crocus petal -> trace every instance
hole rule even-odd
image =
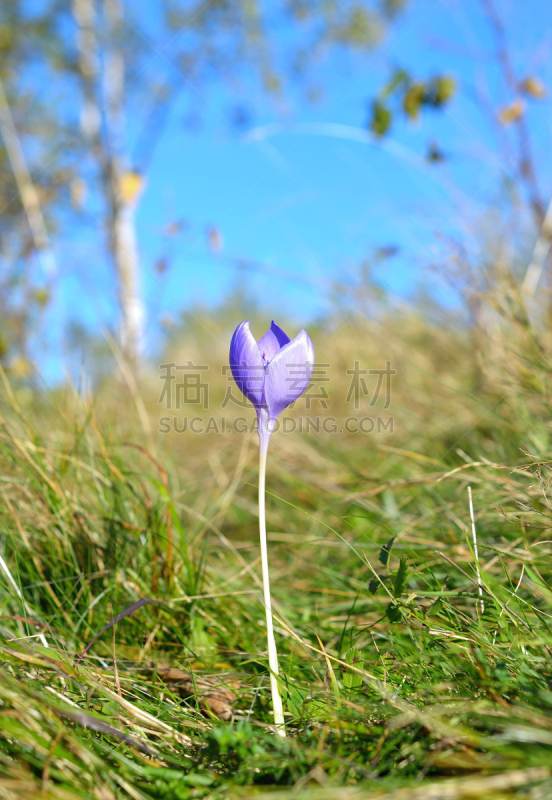
[[[235,382],[246,398],[258,409],[263,401],[263,393],[265,376],[264,371],[264,363],[260,349],[249,328],[249,321],[238,324],[231,341],[230,350],[230,365]]]
[[[271,327],[257,343],[265,361],[271,361],[281,347],[290,342],[290,339],[284,331],[272,320]]]
[[[312,374],[314,363],[314,350],[311,340],[303,328],[296,337],[279,350],[266,368],[264,395],[270,419],[276,419],[283,410],[301,395],[308,385]]]

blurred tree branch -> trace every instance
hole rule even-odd
[[[25,211],[36,249],[41,253],[45,273],[48,277],[55,273],[55,263],[44,219],[38,194],[31,177],[3,85],[2,79],[0,77],[0,128],[5,146],[17,185],[20,197]]]
[[[529,266],[521,283],[521,295],[525,303],[534,295],[547,262],[551,272],[552,260],[552,200],[547,210],[542,194],[532,146],[532,134],[527,114],[529,101],[544,100],[548,94],[547,88],[533,72],[542,58],[542,53],[548,45],[543,43],[527,74],[517,75],[513,57],[500,7],[496,6],[494,0],[480,0],[480,7],[491,32],[494,51],[491,55],[483,49],[466,48],[456,43],[445,43],[447,50],[490,66],[495,65],[509,96],[508,103],[499,107],[489,91],[488,96],[480,91],[480,86],[476,83],[477,103],[480,111],[487,115],[495,134],[501,136],[508,147],[506,155],[502,152],[503,171],[523,187],[536,231],[536,239]],[[417,121],[426,110],[443,108],[455,98],[457,88],[453,76],[438,72],[431,78],[423,80],[414,76],[408,69],[393,65],[390,70],[390,77],[372,101],[370,116],[367,126],[378,140],[385,142],[396,118],[401,116],[410,121]],[[435,163],[447,160],[439,145],[431,143],[426,158]],[[441,50],[444,46],[442,39],[432,38],[432,43]],[[509,128],[516,132],[514,142],[509,134]],[[552,281],[552,272],[547,279]]]
[[[531,138],[522,99],[523,93],[535,97],[542,96],[542,89],[536,79],[527,75],[523,80],[516,77],[510,53],[504,24],[495,7],[493,0],[480,0],[484,9],[495,38],[497,57],[502,69],[504,79],[514,98],[509,110],[520,109],[520,113],[512,113],[513,122],[518,132],[518,175],[526,183],[537,229],[537,236],[531,259],[524,278],[521,289],[525,301],[530,300],[534,295],[541,278],[548,256],[549,270],[551,265],[549,254],[552,240],[552,199],[546,211],[539,187],[531,145]]]
[[[493,0],[480,0],[485,12],[495,39],[497,58],[502,69],[503,77],[513,96],[512,113],[512,121],[518,133],[518,174],[527,186],[534,215],[538,226],[542,226],[545,216],[544,203],[541,196],[531,148],[531,138],[524,111],[520,106],[520,113],[514,113],[515,103],[521,103],[521,97],[523,90],[523,82],[517,78],[513,66],[503,21],[495,8]]]

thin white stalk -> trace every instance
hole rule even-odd
[[[273,710],[276,731],[281,737],[286,737],[284,722],[283,708],[278,683],[279,666],[273,628],[268,562],[265,511],[265,482],[268,441],[263,441],[264,436],[260,442],[259,477],[259,524],[264,600],[266,618],[267,640]]]
[[[468,491],[470,515],[472,530],[472,535],[474,552],[476,571],[480,598],[481,615],[484,611],[483,591],[479,564],[478,551],[476,530],[473,505],[471,487],[472,486],[468,486]]]

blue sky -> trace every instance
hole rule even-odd
[[[413,0],[381,48],[366,56],[336,54],[318,68],[325,96],[316,106],[303,103],[292,92],[285,115],[245,82],[237,96],[221,86],[189,87],[173,110],[151,163],[137,216],[143,268],[143,288],[148,308],[148,340],[151,350],[160,343],[160,319],[168,314],[175,318],[196,303],[215,305],[244,277],[234,264],[241,257],[275,267],[273,274],[246,273],[249,291],[271,309],[273,316],[294,316],[303,322],[326,313],[330,283],[353,275],[359,264],[381,246],[398,246],[398,254],[381,265],[378,277],[391,293],[405,297],[425,280],[444,301],[454,302],[427,267],[442,257],[444,236],[469,239],[471,227],[496,196],[508,164],[498,148],[490,117],[474,87],[487,88],[493,105],[510,101],[493,61],[493,41],[478,0]],[[113,280],[96,229],[85,226],[54,242],[61,275],[54,300],[52,332],[60,348],[62,321],[75,314],[92,331],[116,323]],[[425,115],[419,125],[398,121],[383,144],[363,139],[369,101],[389,76],[390,66],[403,66],[421,79],[446,70],[458,79],[459,95],[445,111]],[[552,7],[544,0],[496,0],[506,25],[516,68],[521,74],[536,73],[551,89]],[[531,102],[528,119],[544,197],[551,193],[550,161],[552,102]],[[255,116],[244,130],[236,132],[228,121],[232,105],[248,97],[249,90],[255,97]],[[430,140],[436,139],[449,157],[445,165],[427,166],[422,157]],[[193,132],[183,122],[191,96],[201,95],[201,123]],[[222,253],[213,255],[205,236],[208,227],[215,226],[223,239]],[[188,229],[169,241],[162,229],[179,218],[187,221]],[[154,268],[159,258],[168,255],[167,272],[161,277]],[[49,359],[47,373],[58,375],[61,361]]]

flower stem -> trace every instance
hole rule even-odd
[[[269,436],[261,436],[260,441],[259,482],[259,521],[264,601],[266,617],[267,640],[272,698],[274,719],[277,733],[282,737],[286,737],[282,702],[278,685],[278,677],[279,671],[276,645],[274,636],[271,603],[268,563],[265,512],[265,486],[266,464]]]

